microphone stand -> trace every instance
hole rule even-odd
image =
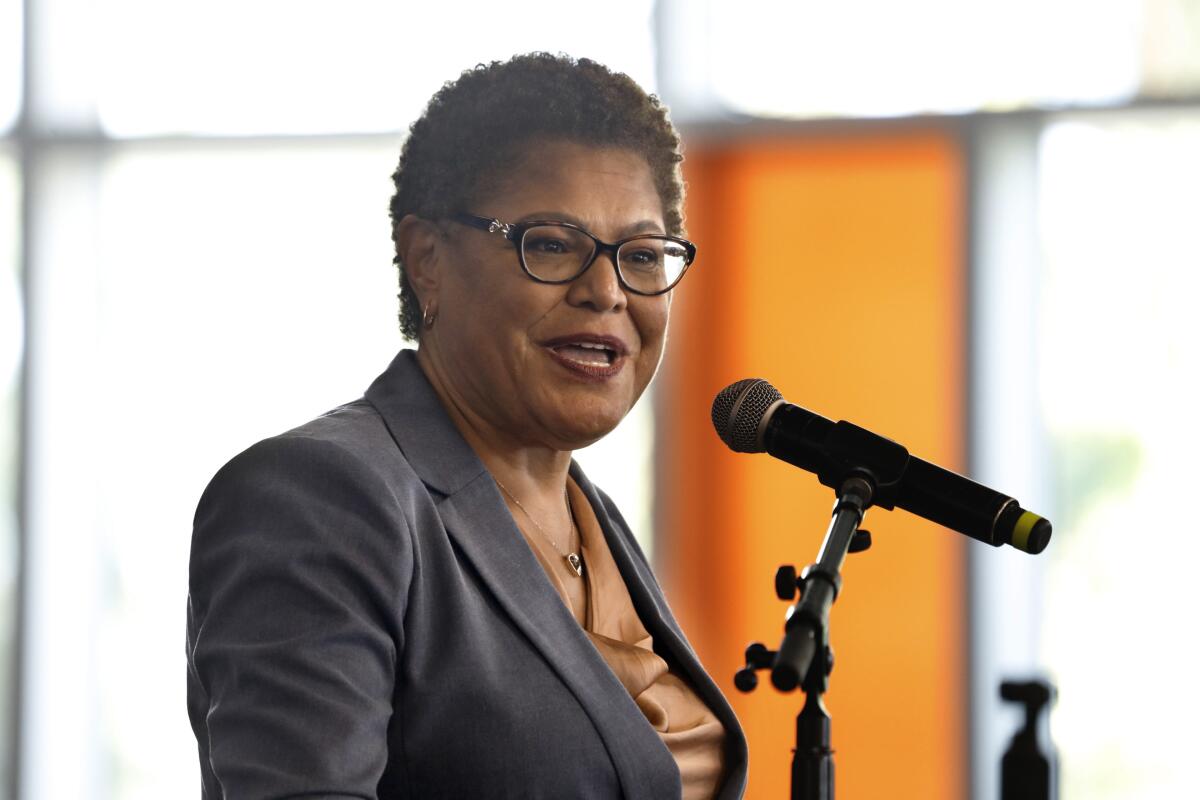
[[[800,601],[788,608],[783,640],[778,651],[770,651],[761,643],[753,643],[746,650],[746,666],[735,675],[735,685],[743,692],[753,691],[758,682],[757,670],[770,669],[772,684],[781,691],[790,692],[799,684],[806,694],[806,701],[796,720],[796,738],[791,775],[791,800],[834,800],[834,762],[831,744],[831,720],[823,701],[833,666],[833,652],[829,642],[829,611],[840,590],[842,581],[840,570],[847,554],[868,549],[871,543],[870,532],[858,529],[875,493],[873,482],[852,473],[840,482],[830,524],[815,563],[805,568],[798,577],[794,566],[781,566],[775,576],[776,595],[791,602],[800,591]]]

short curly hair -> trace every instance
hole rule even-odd
[[[504,166],[536,140],[559,139],[588,145],[629,149],[643,156],[649,164],[663,209],[668,234],[683,234],[682,143],[664,105],[626,76],[591,60],[538,52],[477,66],[445,85],[431,98],[421,117],[412,124],[393,177],[395,192],[389,204],[393,229],[408,213],[433,221],[468,208]],[[398,254],[400,331],[412,341],[418,338],[422,312]]]

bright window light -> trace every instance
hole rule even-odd
[[[15,639],[17,568],[17,535],[20,375],[23,356],[23,315],[18,251],[19,185],[14,160],[6,149],[0,147],[0,689],[4,694],[0,701],[0,774],[12,774],[12,766],[9,762],[13,732],[11,725],[14,715],[11,706]]]
[[[1200,437],[1194,418],[1200,401],[1200,317],[1194,311],[1200,292],[1200,238],[1196,225],[1195,187],[1200,184],[1200,114],[1163,113],[1062,120],[1047,129],[1041,146],[1041,202],[1046,272],[1042,290],[1040,373],[1037,380],[1053,464],[1057,514],[1055,538],[1047,552],[1041,650],[1061,689],[1052,720],[1063,763],[1063,796],[1095,799],[1184,797],[1196,791],[1190,742],[1180,728],[1200,713],[1200,699],[1189,690],[1198,666],[1188,608],[1194,608],[1194,566],[1200,547],[1183,513]]]
[[[12,127],[17,117],[22,91],[22,61],[24,53],[23,40],[22,3],[18,0],[0,0],[0,134]]]
[[[712,87],[718,101],[739,112],[767,116],[894,116],[928,112],[948,113],[1045,105],[1112,102],[1128,98],[1138,89],[1142,0],[1123,0],[1101,4],[1072,0],[1017,0],[1001,3],[990,0],[915,0],[903,4],[881,0],[848,0],[838,3],[780,0],[713,0],[709,52]]]
[[[629,74],[649,89],[654,85],[654,52],[651,24],[652,0],[614,0],[600,13],[587,5],[528,0],[500,4],[475,0],[452,3],[399,3],[388,0],[353,0],[337,3],[299,2],[292,0],[190,0],[102,0],[100,18],[104,42],[98,87],[98,111],[103,128],[118,138],[183,133],[231,135],[398,131],[418,116],[429,96],[448,80],[476,64],[538,49],[589,57]]]
[[[183,635],[191,518],[203,487],[221,464],[260,438],[278,433],[359,396],[400,347],[387,206],[397,148],[392,140],[365,144],[130,147],[97,164],[64,157],[47,165],[44,187],[48,204],[38,266],[38,339],[31,463],[29,604],[22,797],[143,800],[196,795],[199,780],[196,745],[185,719]]]

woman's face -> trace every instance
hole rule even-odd
[[[569,284],[551,285],[534,282],[522,271],[515,247],[503,236],[451,222],[445,224],[449,234],[439,245],[436,324],[423,333],[421,348],[429,348],[452,399],[472,415],[520,443],[571,451],[604,436],[625,416],[646,387],[660,362],[668,319],[669,295],[645,297],[621,289],[610,255],[600,255],[584,274]],[[665,233],[662,208],[647,161],[632,151],[554,141],[537,144],[511,166],[506,176],[464,212],[511,223],[548,219],[573,223],[610,243],[640,233]]]

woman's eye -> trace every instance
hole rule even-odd
[[[543,254],[559,254],[567,252],[569,248],[567,244],[561,240],[550,238],[540,238],[526,243],[527,249]]]
[[[622,251],[622,260],[626,265],[642,269],[652,268],[658,265],[659,261],[658,254],[655,250],[640,249],[626,253]]]

